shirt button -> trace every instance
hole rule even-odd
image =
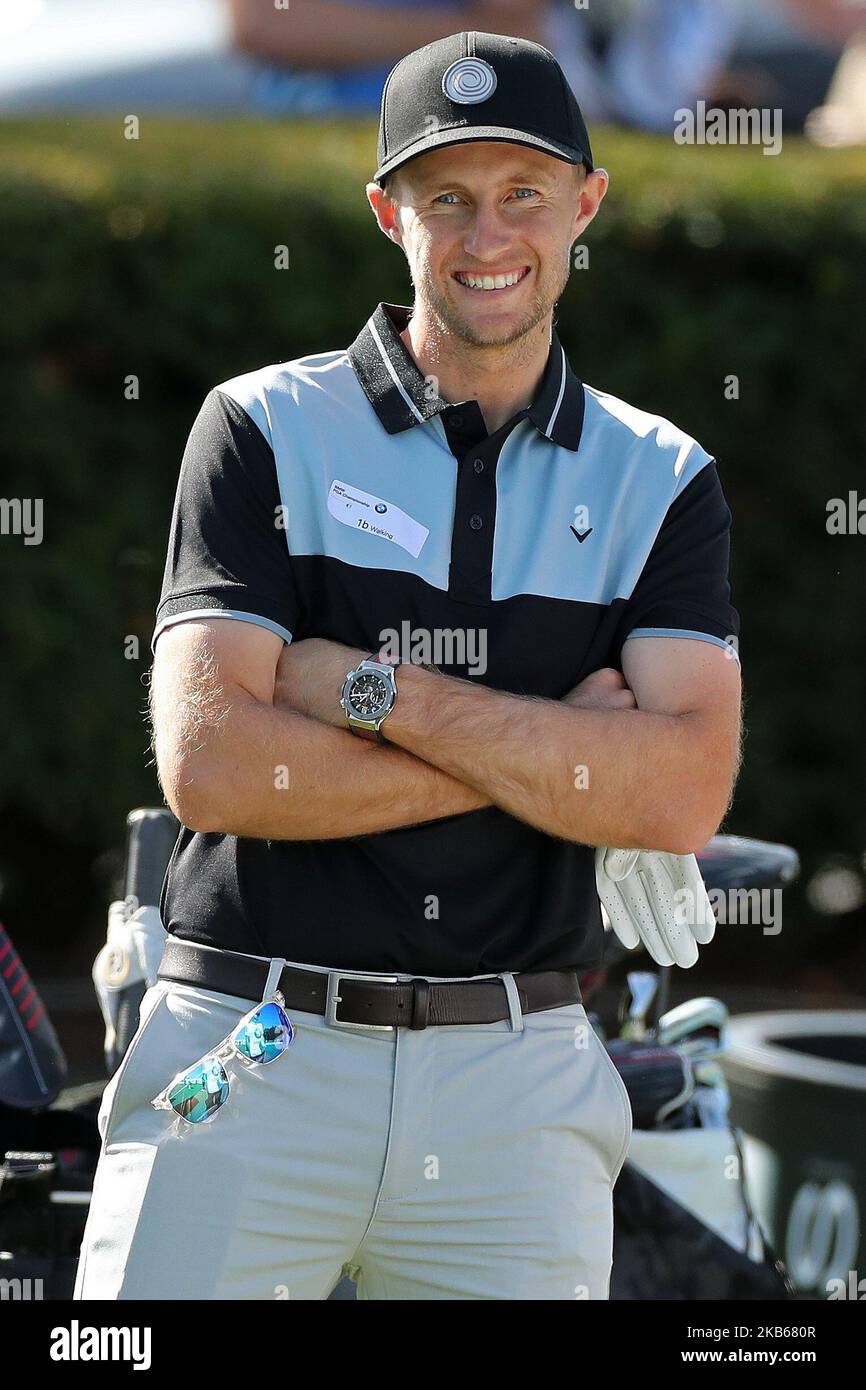
[[[458,430],[462,428],[464,423],[464,416],[458,412],[451,415],[450,420],[453,427]]]
[[[476,531],[480,530],[483,525],[483,519],[481,515],[476,513],[470,517],[469,522],[471,528]]]
[[[481,458],[476,458],[473,463],[474,470],[476,474],[480,474],[484,469],[484,462]]]

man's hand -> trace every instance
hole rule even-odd
[[[622,673],[612,668],[602,668],[588,676],[563,698],[562,703],[575,708],[592,709],[637,709],[636,700]]]
[[[371,652],[353,648],[324,638],[309,638],[284,645],[277,664],[273,702],[278,708],[287,709],[338,728],[346,729],[346,717],[339,700],[347,673],[356,667]]]
[[[679,856],[667,853],[599,847],[595,852],[597,889],[614,933],[627,949],[633,949],[642,944],[656,963],[665,966],[676,965],[687,969],[698,960],[698,944],[706,944],[713,938],[715,919],[695,855]]]

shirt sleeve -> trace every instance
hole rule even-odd
[[[290,642],[298,616],[298,604],[272,446],[252,419],[230,396],[215,388],[206,398],[193,425],[182,460],[171,525],[165,571],[152,644],[167,626],[191,618],[232,618],[264,626]]]
[[[738,657],[739,615],[730,603],[729,566],[731,514],[723,493],[714,460],[709,461],[673,500],[630,598],[626,602],[617,627],[613,655],[619,661],[624,641],[636,637],[667,637],[692,638],[720,645]]]

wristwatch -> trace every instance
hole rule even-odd
[[[341,704],[345,712],[349,729],[359,736],[382,743],[386,742],[380,728],[396,703],[397,691],[395,668],[400,662],[388,662],[376,653],[361,662],[359,666],[348,673],[341,693]]]

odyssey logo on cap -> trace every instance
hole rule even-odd
[[[442,81],[442,92],[452,101],[459,104],[477,104],[488,99],[497,87],[497,76],[491,65],[484,60],[473,57],[466,57],[455,61],[444,73]]]

